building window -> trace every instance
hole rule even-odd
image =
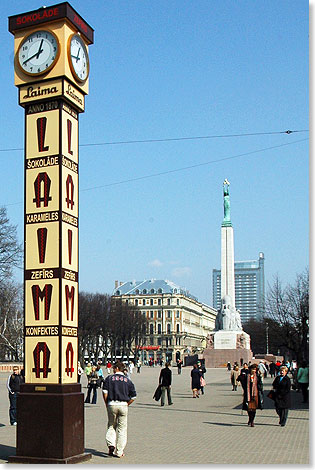
[[[162,289],[160,287],[157,292],[160,294],[162,293]]]
[[[154,317],[154,312],[152,311],[150,311],[150,318],[153,319]]]
[[[177,299],[177,305],[179,305],[179,299]]]
[[[149,326],[149,334],[152,335],[154,334],[154,326],[151,322]]]
[[[158,305],[161,305],[161,299],[159,297],[158,301]]]
[[[147,290],[145,289],[143,289],[142,293],[145,294],[147,294]]]
[[[167,323],[167,333],[170,334],[171,332],[171,324],[169,323]]]
[[[176,314],[176,318],[180,318],[180,313],[177,309]]]
[[[157,326],[158,326],[158,334],[161,334],[162,332],[162,326],[159,322]]]
[[[162,318],[162,313],[160,309],[158,312],[158,318]]]
[[[120,291],[118,289],[116,292],[116,295],[120,295]]]
[[[139,289],[136,289],[135,294],[138,295],[139,295]]]
[[[178,322],[176,325],[176,332],[179,333],[180,333],[180,325]]]
[[[150,305],[153,305],[153,299],[150,299]]]
[[[138,306],[138,299],[135,299],[135,305]]]
[[[150,293],[154,294],[155,293],[154,289],[151,289]]]
[[[157,338],[157,343],[160,347],[162,344],[162,338]]]
[[[167,305],[171,305],[171,300],[169,297],[167,300]]]
[[[142,301],[143,305],[146,305],[146,300],[144,298]]]
[[[171,312],[169,309],[167,312],[167,318],[171,318]]]
[[[125,302],[126,304],[127,306],[129,302],[129,301],[127,298]]]

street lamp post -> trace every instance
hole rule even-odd
[[[268,356],[269,352],[269,338],[268,334],[269,326],[268,322],[266,322],[266,353]]]

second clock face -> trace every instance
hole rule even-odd
[[[75,34],[70,37],[68,52],[70,67],[74,76],[78,81],[82,82],[86,80],[89,74],[89,61],[87,48],[82,38],[79,35]]]
[[[19,66],[24,73],[31,75],[37,75],[45,73],[53,67],[57,60],[60,52],[60,49],[57,37],[50,31],[41,30],[32,33],[23,40],[19,48],[17,55],[17,59]]]

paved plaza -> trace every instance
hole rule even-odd
[[[85,450],[93,455],[88,464],[132,465],[139,464],[167,465],[180,464],[198,465],[205,464],[309,464],[309,414],[308,405],[302,404],[302,397],[300,393],[292,392],[292,405],[286,427],[280,427],[272,401],[265,397],[265,409],[257,411],[254,429],[247,426],[247,414],[241,410],[242,396],[241,386],[236,393],[231,391],[230,374],[224,369],[207,369],[205,395],[193,400],[190,388],[190,367],[182,369],[182,374],[178,376],[176,368],[172,368],[173,376],[172,394],[174,405],[162,407],[151,398],[158,383],[160,367],[142,367],[140,375],[134,372],[131,377],[136,387],[138,397],[129,409],[128,440],[124,458],[120,459],[108,457],[105,436],[107,417],[103,400],[99,390],[97,405],[85,404]],[[15,455],[15,441],[16,427],[10,426],[8,412],[9,404],[6,387],[7,373],[0,372],[0,464],[7,463],[8,455]],[[265,396],[271,387],[271,380],[268,376],[264,384]],[[85,376],[82,385],[86,395],[86,381]]]

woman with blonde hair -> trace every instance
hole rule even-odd
[[[280,367],[279,375],[275,379],[272,386],[275,392],[274,401],[275,399],[275,405],[276,411],[279,417],[279,424],[283,427],[286,423],[288,415],[288,410],[291,405],[290,391],[291,387],[291,382],[287,374],[288,370],[289,369],[285,366]]]

